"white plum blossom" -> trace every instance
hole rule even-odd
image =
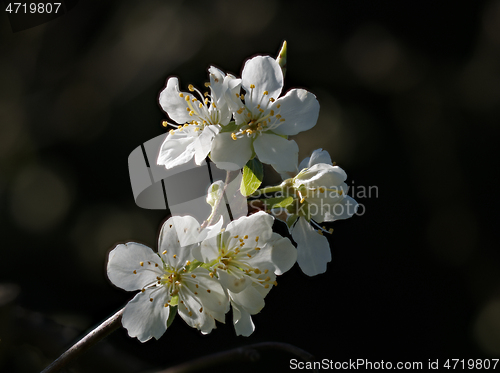
[[[322,235],[327,231],[316,223],[330,222],[351,217],[357,211],[358,203],[351,197],[347,195],[348,187],[345,182],[347,176],[344,170],[338,166],[334,166],[328,152],[318,149],[313,152],[311,157],[303,160],[300,165],[300,173],[284,182],[293,192],[297,198],[295,205],[289,206],[286,215],[286,221],[293,239],[297,242],[297,262],[304,273],[311,276],[326,272],[327,263],[331,261],[331,254],[328,239]]]
[[[162,227],[159,238],[158,254],[146,246],[133,242],[116,246],[109,254],[107,269],[108,276],[113,284],[127,291],[141,290],[125,307],[122,318],[122,323],[131,337],[137,337],[142,343],[153,337],[159,339],[167,329],[167,321],[173,317],[172,313],[177,311],[187,324],[205,334],[215,328],[215,319],[223,323],[229,306],[227,296],[219,282],[211,276],[208,270],[196,265],[192,252],[200,244],[196,242],[186,246],[181,246],[181,241],[192,241],[192,237],[199,236],[199,223],[191,216],[180,217],[176,216],[168,219]]]
[[[281,274],[291,268],[296,261],[297,253],[290,240],[272,232],[273,217],[263,212],[259,212],[248,217],[242,217],[228,224],[227,229],[216,236],[204,240],[199,248],[195,250],[195,257],[207,264],[203,266],[210,269],[226,291],[233,307],[233,320],[237,335],[249,336],[255,328],[250,316],[259,312],[264,306],[264,298],[275,283],[276,274]]]
[[[282,91],[284,78],[279,63],[274,59],[268,56],[257,56],[245,62],[241,79],[232,79],[229,83],[225,96],[228,106],[233,113],[235,124],[231,131],[223,131],[216,136],[212,145],[211,158],[219,168],[230,170],[241,169],[255,154],[262,163],[270,164],[279,172],[294,171],[298,162],[298,147],[295,141],[286,139],[290,135],[294,135],[311,128],[315,125],[319,114],[319,103],[313,94],[303,89],[292,89],[285,96],[278,98]],[[245,92],[244,96],[238,93],[240,86]]]
[[[180,124],[173,126],[177,129],[171,129],[161,147],[157,161],[158,165],[163,165],[168,169],[189,162],[194,156],[196,164],[200,165],[210,151],[213,139],[218,134],[222,127],[228,124],[232,115],[224,98],[228,83],[233,77],[212,66],[209,70],[210,83],[205,84],[210,88],[211,94],[204,94],[189,84],[189,93],[180,91],[178,79],[174,77],[169,78],[165,89],[160,93],[159,100],[161,106],[171,119]],[[165,121],[163,125],[169,125]]]

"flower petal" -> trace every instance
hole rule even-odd
[[[244,248],[254,248],[265,244],[272,237],[272,227],[274,219],[271,215],[261,211],[248,217],[244,216],[229,223],[226,229],[226,236],[224,237],[226,240],[226,247],[230,248],[239,246],[240,244],[239,240],[243,239],[245,243]]]
[[[257,56],[246,61],[242,73],[242,81],[241,83],[246,92],[245,97],[245,105],[251,110],[255,108],[263,100],[267,101],[271,98],[276,99],[280,95],[283,85],[283,75],[280,66],[276,60],[268,56]],[[266,95],[263,94],[267,91]],[[249,87],[254,86],[254,88]]]
[[[165,88],[160,94],[159,98],[159,102],[164,111],[168,114],[171,119],[178,123],[184,123],[189,122],[193,119],[189,116],[189,112],[185,109],[188,107],[186,103],[185,97],[190,94],[182,92],[183,97],[180,97],[179,83],[177,77],[172,77],[168,79],[167,84]]]
[[[243,168],[252,155],[252,139],[247,136],[233,140],[231,137],[231,133],[219,133],[215,138],[212,144],[211,154],[210,156],[213,162],[215,162],[218,168],[231,171]]]
[[[329,244],[327,238],[320,234],[302,217],[298,219],[298,220],[292,231],[292,236],[297,244],[297,262],[302,270],[306,275],[313,276],[325,272],[327,267],[327,263],[331,261],[331,254]]]
[[[153,337],[158,339],[163,335],[167,328],[167,321],[169,316],[170,308],[164,306],[169,299],[167,291],[163,288],[151,288],[137,294],[125,307],[122,318],[122,324],[128,331],[129,336],[138,338],[140,342],[145,342]]]
[[[268,133],[263,133],[255,139],[253,146],[260,161],[264,163],[270,164],[279,172],[294,171],[298,162],[298,146],[294,140],[287,140],[283,137]]]
[[[252,321],[251,315],[242,307],[235,303],[232,303],[233,315],[233,321],[236,333],[236,335],[241,335],[246,337],[251,335],[255,329],[255,327]]]
[[[223,270],[219,269],[217,272],[218,278],[222,286],[227,289],[234,293],[238,293],[245,289],[249,284],[250,280],[244,274],[244,272],[239,273],[239,277],[237,272],[230,274]]]
[[[146,246],[138,243],[129,242],[129,243],[117,245],[109,254],[107,269],[107,273],[110,280],[113,284],[125,290],[130,291],[138,290],[155,281],[157,276],[161,276],[162,272],[163,264],[160,258],[153,250]]]
[[[333,204],[323,204],[321,209],[318,213],[314,214],[311,213],[311,218],[319,223],[324,222],[330,222],[338,220],[346,219],[352,217],[356,212],[359,206],[357,202],[353,198],[349,196],[345,196],[343,199]],[[311,212],[311,209],[308,210]]]
[[[280,114],[284,120],[279,126],[273,129],[275,133],[283,135],[295,135],[301,132],[309,129],[315,126],[319,115],[319,104],[315,95],[303,89],[293,89],[284,96],[276,101],[273,106],[275,108],[280,104],[280,109],[275,109],[275,112]]]
[[[261,311],[265,304],[263,296],[256,290],[254,286],[247,286],[242,292],[236,293],[230,291],[228,292],[233,302],[238,304],[242,306],[245,310],[251,314],[256,314]]]
[[[198,244],[199,230],[200,226],[196,219],[191,216],[173,216],[164,223],[161,229],[159,237],[159,253],[166,264],[177,269],[185,265],[187,261],[191,261],[194,259],[191,246]]]
[[[276,275],[281,275],[290,269],[295,263],[297,259],[297,250],[288,238],[282,237],[278,234],[274,233],[272,241],[267,244],[272,245],[271,258],[272,262],[275,267],[275,271],[274,271]]]
[[[322,163],[332,165],[332,161],[328,151],[324,150],[321,148],[318,149],[314,150],[311,156],[312,157],[306,157],[300,164],[298,169],[300,170],[311,167],[316,164]]]
[[[197,165],[201,165],[201,164],[205,159],[208,155],[211,149],[212,143],[215,136],[219,133],[220,129],[218,126],[211,125],[204,128],[199,136],[195,140],[193,143],[195,154],[195,161]]]
[[[157,164],[159,165],[163,165],[168,169],[189,162],[195,154],[196,149],[193,144],[197,138],[197,135],[192,134],[190,128],[183,128],[182,131],[176,129],[173,133],[169,133],[160,148]]]

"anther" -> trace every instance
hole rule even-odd
[[[255,87],[254,83],[253,85],[252,83],[250,86],[251,89],[254,89]]]
[[[274,103],[275,101],[275,99],[271,97],[269,100],[270,102]]]
[[[269,289],[269,284],[267,284],[263,287],[267,289],[268,287]]]
[[[268,91],[264,91],[263,94],[263,95],[267,95],[270,93]]]
[[[165,302],[164,307],[168,307],[168,303],[166,303]]]
[[[196,278],[196,275],[194,274],[191,275],[192,278]]]
[[[264,274],[267,274],[269,270],[267,268],[264,272]]]
[[[176,132],[172,129],[169,131],[170,135],[174,135],[175,133]]]
[[[140,266],[143,266],[144,264],[145,263],[141,261],[140,264]]]
[[[186,95],[185,99],[186,101],[190,101],[190,96],[188,95]]]
[[[168,122],[167,121],[163,121],[162,124],[165,128],[166,127],[168,126]]]
[[[183,94],[181,91],[179,94],[179,98],[180,96],[181,98],[185,96]]]
[[[200,313],[203,312],[203,308],[202,306],[199,310]]]
[[[252,257],[251,254],[247,253],[247,255],[250,259]]]
[[[210,271],[209,275],[212,279],[214,276],[215,275],[211,272]]]
[[[167,250],[165,250],[161,253],[164,255],[167,254]]]
[[[189,84],[188,88],[190,92],[193,92],[194,90],[194,88],[192,84]]]
[[[134,269],[133,274],[137,274],[137,271],[135,270]]]
[[[176,259],[176,254],[175,255],[174,253],[173,258]]]
[[[257,251],[261,250],[261,248],[257,247],[254,249]]]
[[[209,87],[210,85],[210,83],[208,82],[206,82],[204,83],[205,87]]]
[[[259,236],[257,236],[255,240],[257,243],[259,239]]]
[[[209,293],[212,291],[209,289],[205,290]]]
[[[332,234],[334,230],[333,228],[330,228],[329,231],[330,234]]]
[[[149,302],[153,302],[153,298],[148,299],[151,301]]]
[[[244,239],[248,239],[248,235],[246,235],[245,234]]]
[[[231,133],[231,137],[233,140],[237,140],[237,138],[235,133]]]

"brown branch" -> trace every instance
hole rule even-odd
[[[41,373],[53,373],[58,371],[71,361],[75,360],[95,344],[110,334],[117,329],[118,329],[121,324],[121,318],[124,309],[121,309],[101,324],[94,329],[79,341],[71,347],[57,359],[44,369]]]
[[[278,350],[290,353],[300,358],[305,361],[314,361],[314,356],[308,352],[290,344],[278,342],[263,342],[242,347],[202,357],[189,362],[180,364],[176,366],[163,370],[154,373],[188,373],[206,369],[213,366],[234,361],[257,362],[260,358],[260,354],[258,350]]]

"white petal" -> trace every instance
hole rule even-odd
[[[294,179],[294,187],[298,188],[301,185],[305,185],[309,187],[320,187],[329,188],[340,185],[348,178],[344,170],[337,166],[327,165],[329,164],[320,163],[314,165],[309,168],[301,170],[299,174]]]
[[[319,115],[319,104],[314,94],[311,93],[303,89],[293,89],[284,96],[276,101],[273,106],[274,108],[280,105],[280,109],[275,109],[275,112],[280,114],[284,120],[278,127],[273,129],[273,132],[284,135],[295,135],[301,132],[309,129],[315,126]]]
[[[322,163],[330,165],[332,165],[332,161],[328,151],[324,150],[321,148],[314,150],[311,156],[312,157],[305,158],[301,163],[299,166],[299,170],[303,170],[302,169],[311,167],[316,164]]]
[[[322,221],[329,222],[345,219],[352,217],[356,212],[359,206],[357,202],[353,198],[349,196],[345,196],[343,199],[336,203],[331,205],[323,205],[323,208],[320,213],[312,215],[310,217],[319,223],[324,222]]]
[[[281,92],[283,85],[283,75],[280,67],[276,60],[268,56],[257,56],[246,61],[242,73],[242,87],[246,90],[245,99],[246,106],[252,110],[263,100],[267,101],[271,98],[277,99]],[[269,93],[264,96],[265,90]],[[252,84],[255,88],[249,88]]]
[[[274,219],[271,215],[261,211],[259,212],[247,217],[245,216],[231,222],[226,229],[227,239],[226,243],[228,248],[239,246],[239,240],[244,238],[245,244],[245,248],[254,248],[258,246],[262,246],[272,237],[272,227]],[[247,239],[243,237],[248,236]],[[239,236],[236,239],[235,236]]]
[[[251,315],[242,307],[236,304],[237,303],[232,303],[233,315],[233,321],[236,333],[236,335],[241,335],[246,337],[251,335],[255,329],[255,327],[252,321]]]
[[[213,66],[208,69],[210,80],[210,88],[212,93],[212,97],[219,103],[218,99],[224,96],[224,88],[228,88],[224,86],[225,75],[226,74],[219,69]]]
[[[221,235],[213,236],[202,241],[201,245],[199,250],[194,250],[195,259],[205,263],[208,263],[218,258],[219,252],[219,247],[221,247],[220,243],[223,235],[228,233],[224,232]]]
[[[161,258],[148,247],[142,244],[130,243],[117,245],[109,254],[107,269],[107,273],[109,278],[113,284],[125,290],[131,291],[141,289],[145,286],[155,281],[157,276],[162,275],[163,264]]]
[[[215,138],[212,144],[211,154],[210,156],[213,162],[215,162],[218,168],[231,171],[243,168],[252,155],[252,140],[247,135],[234,141],[231,137],[231,133],[220,133]]]
[[[264,163],[270,164],[279,172],[293,171],[296,170],[298,159],[298,146],[295,141],[286,139],[276,135],[268,133],[264,133],[256,138],[253,145],[256,153],[260,161]]]
[[[164,288],[151,288],[137,294],[125,307],[122,318],[122,324],[128,331],[129,336],[137,337],[142,343],[154,337],[158,339],[163,335],[167,328],[167,324],[170,308],[164,306],[167,302],[169,298],[167,292]]]
[[[197,138],[197,135],[193,135],[187,128],[182,130],[184,131],[175,130],[173,134],[169,133],[160,148],[157,163],[159,165],[163,165],[168,169],[189,162],[195,154],[196,149],[193,144]]]
[[[202,305],[199,299],[192,296],[184,296],[179,293],[179,299],[182,303],[179,302],[178,307],[178,313],[190,327],[196,328],[200,330],[205,334],[209,333],[215,326],[215,320],[208,313],[203,310]]]
[[[185,97],[190,94],[183,92],[183,97],[180,97],[179,84],[177,77],[172,77],[168,79],[167,84],[164,90],[160,93],[159,100],[160,104],[163,109],[169,116],[173,120],[178,123],[190,122],[192,119],[186,109],[188,107],[186,103]]]
[[[255,288],[254,286],[249,286],[241,292],[236,293],[229,291],[229,294],[234,303],[236,303],[243,307],[246,311],[253,315],[258,313],[265,305],[264,298]]]
[[[306,275],[313,276],[325,272],[327,268],[327,263],[331,261],[331,254],[329,244],[327,238],[320,234],[312,228],[305,218],[301,217],[293,228],[292,233],[292,237],[297,243],[297,262],[302,270]]]
[[[211,149],[212,143],[215,136],[219,133],[220,129],[218,126],[211,125],[204,128],[201,133],[196,139],[193,144],[195,151],[195,161],[197,165],[201,165],[201,164],[205,159],[208,155]]]
[[[170,266],[174,268],[179,268],[185,265],[186,262],[194,259],[191,246],[198,243],[199,231],[200,226],[196,219],[190,216],[175,216],[168,219],[162,226],[159,237],[159,253],[165,262]]]
[[[183,280],[183,282],[186,286],[180,291],[183,292],[183,299],[187,296],[191,296],[197,299],[199,303],[203,306],[205,310],[219,321],[224,322],[225,314],[228,309],[229,301],[227,296],[218,280],[209,276],[209,270],[199,267],[189,273],[182,276],[189,280]],[[196,276],[193,280],[192,275]],[[196,286],[197,283],[198,289]]]
[[[297,257],[297,251],[289,239],[285,238],[278,234],[273,232],[272,237],[265,245],[261,245],[261,249],[255,252],[250,259],[247,260],[248,264],[255,268],[263,270],[266,268],[270,268],[276,275],[280,275],[286,272],[295,264]]]
[[[295,263],[297,259],[297,251],[289,239],[281,236],[277,234],[273,234],[273,240],[271,244],[272,246],[271,256],[272,262],[275,268],[275,275],[281,275],[290,269]]]
[[[249,284],[250,280],[244,274],[244,272],[239,273],[235,272],[230,274],[223,270],[218,270],[217,273],[220,282],[223,287],[231,291],[231,292],[238,293],[245,289]]]

